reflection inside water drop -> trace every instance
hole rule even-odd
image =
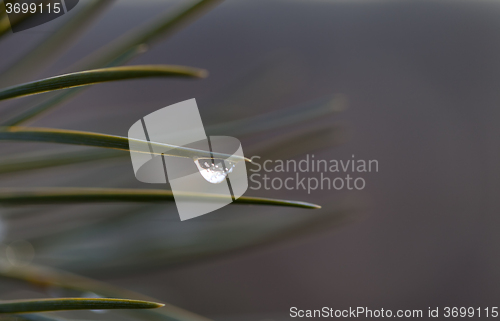
[[[199,171],[204,178],[209,182],[214,184],[221,183],[226,177],[228,173],[232,172],[232,171],[236,164],[230,161],[216,158],[200,158],[195,160],[195,163]]]

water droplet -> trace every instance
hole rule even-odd
[[[194,161],[199,171],[204,178],[209,182],[215,184],[222,183],[220,182],[224,181],[228,173],[232,172],[233,168],[235,167],[235,163],[221,159],[214,158],[212,159],[202,158],[204,159],[198,159]],[[229,167],[225,167],[226,164]]]

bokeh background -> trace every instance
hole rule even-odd
[[[82,130],[126,136],[129,127],[139,118],[162,107],[195,97],[206,125],[300,105],[337,92],[348,98],[348,109],[321,122],[341,127],[343,144],[327,146],[313,152],[318,159],[378,159],[379,173],[364,174],[366,188],[362,191],[316,191],[308,195],[302,191],[247,191],[247,195],[303,200],[325,206],[320,211],[333,211],[339,203],[354,209],[353,218],[338,227],[279,244],[179,266],[152,266],[120,271],[124,258],[107,250],[124,243],[131,247],[141,241],[154,242],[164,236],[179,244],[208,227],[222,226],[235,217],[242,222],[238,234],[247,224],[285,221],[288,214],[301,218],[316,213],[308,210],[233,206],[192,221],[178,222],[173,204],[159,205],[139,223],[116,228],[104,236],[89,229],[49,252],[35,252],[35,260],[84,274],[141,292],[217,320],[288,320],[290,306],[314,310],[326,306],[341,309],[364,306],[374,309],[405,309],[452,306],[483,307],[498,305],[500,277],[499,245],[500,139],[500,3],[496,1],[427,1],[227,0],[196,21],[134,60],[132,64],[177,64],[206,68],[211,74],[204,80],[139,80],[96,85],[56,111],[34,122],[35,126]],[[130,209],[136,204],[96,204],[62,206],[52,205],[3,208],[4,243],[59,233],[109,213]],[[70,49],[40,76],[52,76],[123,33],[150,20],[185,1],[116,1]],[[1,176],[1,187],[74,186],[153,188],[135,181],[129,158],[68,166]],[[6,66],[56,29],[70,14],[38,27],[14,34],[0,44],[0,67]],[[1,281],[0,299],[43,297],[46,293]],[[63,148],[50,144],[2,143],[1,153]],[[280,133],[272,132],[242,140],[245,151],[274,137]],[[100,250],[90,264],[78,256]],[[82,318],[106,319],[107,315],[87,313]],[[127,254],[127,265],[143,260]],[[296,125],[310,129],[316,122]]]

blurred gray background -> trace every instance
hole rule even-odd
[[[142,276],[105,276],[108,281],[142,292],[201,314],[221,320],[287,320],[289,308],[316,309],[326,306],[340,309],[361,306],[377,309],[403,309],[453,306],[494,307],[500,298],[500,219],[499,214],[500,196],[500,1],[403,1],[227,0],[203,17],[133,61],[133,64],[168,63],[206,68],[211,74],[206,80],[141,80],[97,85],[55,112],[36,122],[36,126],[93,131],[125,136],[131,124],[144,115],[167,105],[196,97],[205,124],[292,106],[333,93],[344,93],[349,99],[349,108],[335,118],[349,129],[346,144],[317,153],[318,158],[349,159],[353,154],[358,158],[379,160],[379,172],[363,175],[367,183],[364,191],[317,191],[313,193],[273,191],[249,191],[247,195],[295,199],[322,204],[348,198],[360,206],[360,219],[334,230],[284,244],[200,264],[150,272]],[[148,21],[183,1],[123,1],[118,2],[53,66],[43,75],[51,76],[133,27]],[[4,66],[56,28],[61,21],[55,20],[37,28],[15,34],[2,44],[0,65]],[[49,170],[33,173],[26,177],[13,176],[2,179],[1,186],[66,186],[63,177],[47,179],[55,174]],[[106,169],[94,168],[95,179],[81,185],[152,188],[135,182],[130,164],[124,162],[117,172],[121,179],[101,181],[96,178]],[[229,97],[238,81],[243,83],[237,90],[245,89],[245,78],[256,70],[271,70],[269,83],[233,98]],[[35,144],[24,144],[22,148],[43,148]]]

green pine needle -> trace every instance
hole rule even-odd
[[[48,188],[32,189],[10,190],[0,190],[0,204],[5,205],[47,204],[62,203],[70,203],[109,202],[170,202],[174,201],[173,191],[157,189],[124,189],[102,188],[66,188]],[[242,196],[234,201],[234,203],[243,204],[278,206],[294,207],[312,209],[318,209],[322,207],[315,204],[305,202],[286,200],[266,198]],[[206,201],[216,201],[227,196],[222,195],[208,194],[184,193],[183,196],[190,197],[195,201],[199,200]]]
[[[72,310],[87,310],[120,309],[152,309],[164,306],[163,304],[139,300],[114,299],[98,298],[61,298],[57,299],[48,299],[26,300],[0,301],[0,313],[27,313],[51,311]]]
[[[43,142],[79,145],[114,149],[130,151],[129,141],[134,141],[134,148],[131,152],[146,153],[150,153],[150,147],[156,147],[160,150],[165,150],[164,155],[189,158],[210,157],[210,154],[217,158],[221,158],[233,161],[244,161],[251,162],[250,159],[235,155],[231,155],[220,153],[211,153],[206,151],[190,148],[146,141],[134,139],[130,139],[126,137],[79,131],[45,128],[23,127],[0,127],[0,141],[20,141]]]
[[[136,66],[110,67],[66,74],[40,80],[13,86],[0,90],[0,100],[5,100],[25,96],[43,93],[56,90],[71,88],[106,82],[140,78],[161,77],[172,77],[201,78],[206,77],[207,72],[201,69],[189,67],[169,65],[140,65]]]
[[[21,280],[43,287],[53,287],[62,288],[82,292],[91,292],[102,296],[113,297],[127,297],[139,300],[150,301],[154,299],[144,295],[128,290],[115,287],[115,286],[75,274],[46,267],[37,266],[33,264],[26,266],[20,266],[13,269],[7,266],[2,266],[2,261],[0,261],[0,277],[10,279]],[[144,320],[167,320],[190,321],[211,321],[208,319],[168,303],[158,309],[146,310],[140,310],[141,314],[139,317]],[[132,312],[136,310],[129,310]]]

